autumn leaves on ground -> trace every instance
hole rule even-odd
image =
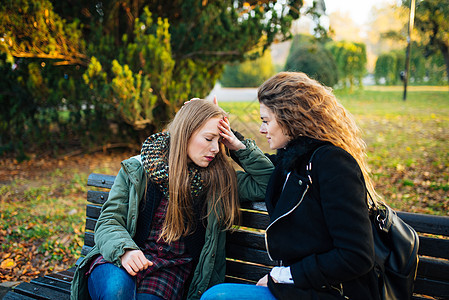
[[[80,251],[83,244],[87,185],[87,176],[93,171],[110,174],[114,174],[118,172],[121,160],[135,154],[125,151],[108,153],[100,152],[88,155],[83,155],[69,158],[37,157],[21,163],[9,158],[0,158],[0,199],[1,207],[0,240],[0,281],[28,281],[35,277],[51,272],[64,270],[73,265],[80,256]]]
[[[83,241],[87,185],[87,177],[92,172],[114,174],[118,172],[121,160],[137,154],[131,151],[115,150],[68,157],[61,154],[57,157],[43,157],[38,154],[29,154],[32,159],[20,163],[7,156],[0,157],[0,281],[27,281],[50,272],[63,270],[73,266],[79,256]],[[449,94],[447,90],[440,91],[430,90],[409,92],[408,102],[402,102],[402,91],[366,90],[352,93],[336,92],[344,105],[356,118],[368,147],[368,160],[374,176],[377,190],[391,206],[398,210],[443,215],[449,215],[449,117]],[[258,135],[258,103],[232,103],[224,102],[220,105],[230,113],[232,126],[248,137],[254,138],[264,151],[268,151],[265,140]]]

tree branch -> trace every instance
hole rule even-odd
[[[66,65],[77,64],[81,65],[86,66],[88,65],[89,61],[86,55],[78,53],[77,53],[73,55],[78,57],[80,58],[75,58],[71,56],[64,55],[58,54],[33,53],[23,52],[13,52],[11,53],[14,57],[29,58],[40,58],[58,60],[64,60],[59,62],[55,62],[54,65]],[[83,59],[78,59],[81,58]]]

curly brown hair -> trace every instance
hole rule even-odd
[[[324,86],[315,80],[300,72],[281,72],[271,77],[258,88],[258,96],[259,102],[267,107],[274,113],[275,117],[285,134],[293,138],[300,136],[305,136],[328,142],[345,150],[355,158],[363,173],[367,188],[374,201],[380,200],[380,196],[375,191],[373,182],[370,175],[370,170],[366,160],[366,145],[361,136],[361,132],[353,117],[339,102],[333,93],[331,88]]]

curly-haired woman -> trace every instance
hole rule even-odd
[[[376,201],[376,196],[366,160],[365,145],[360,136],[360,131],[353,118],[338,101],[331,90],[301,72],[282,72],[269,79],[259,87],[258,94],[262,124],[259,131],[267,137],[270,148],[278,152],[271,157],[275,168],[268,185],[265,201],[271,221],[265,232],[266,245],[269,257],[280,262],[280,266],[276,267],[256,285],[223,284],[213,287],[204,294],[203,299],[379,299],[376,277],[373,271],[374,259],[374,249],[371,223],[369,217],[369,202],[367,190]]]

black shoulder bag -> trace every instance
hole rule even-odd
[[[370,203],[369,211],[374,241],[375,259],[375,264],[373,270],[378,280],[379,292],[381,299],[385,300],[406,299],[412,299],[414,281],[416,277],[419,258],[418,257],[419,239],[416,231],[399,217],[394,210],[384,203],[380,204],[375,203],[368,191]],[[311,177],[312,160],[318,150],[325,146],[321,146],[314,151],[306,168],[310,183],[312,182]]]
[[[406,223],[387,205],[383,203],[375,205],[370,208],[370,214],[373,231],[375,254],[376,257],[375,262],[374,271],[377,276],[379,285],[381,298],[386,300],[401,299],[412,299],[414,281],[416,277],[419,258],[418,257],[419,240],[416,231]],[[370,199],[373,205],[374,203],[370,195]]]

